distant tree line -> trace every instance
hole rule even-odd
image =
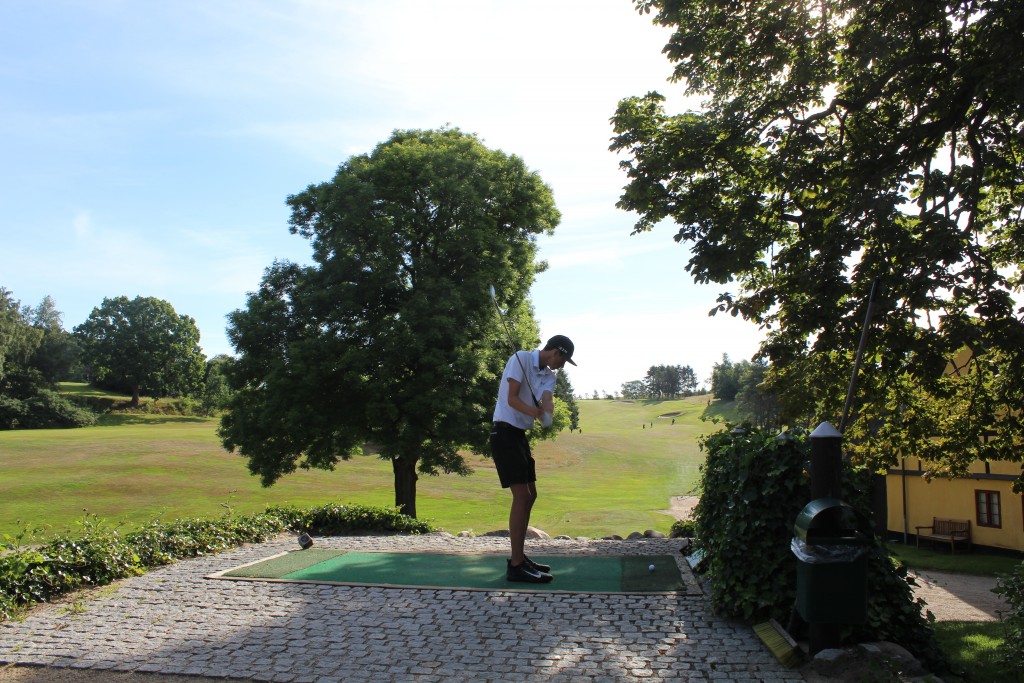
[[[226,377],[233,360],[228,356],[218,356],[208,361],[199,346],[199,332],[192,318],[176,313],[169,302],[150,297],[104,299],[101,305],[93,309],[87,320],[70,332],[64,329],[62,315],[49,295],[38,306],[22,305],[9,290],[0,287],[0,429],[72,427],[94,423],[95,417],[88,407],[58,393],[57,384],[62,381],[84,381],[98,387],[131,395],[130,407],[139,407],[141,396],[188,398],[194,411],[209,413],[224,407],[231,393]]]
[[[645,378],[624,383],[621,388],[621,394],[623,399],[671,399],[694,394],[698,385],[697,377],[692,367],[676,365],[659,365],[650,367]]]

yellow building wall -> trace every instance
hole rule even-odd
[[[906,476],[898,469],[890,470],[886,480],[888,531],[897,534],[916,534],[915,526],[930,526],[934,517],[971,520],[972,543],[998,548],[1014,549],[1024,552],[1024,502],[1021,495],[1012,491],[1013,480],[976,478],[986,474],[985,463],[977,462],[971,468],[971,477],[952,480],[937,478],[929,482],[920,476],[919,461],[910,457],[906,461]],[[1001,528],[978,526],[975,491],[995,491],[999,493],[1001,509]],[[1019,463],[990,462],[987,474],[1019,476],[1022,467]],[[904,499],[906,503],[906,517],[904,520]]]

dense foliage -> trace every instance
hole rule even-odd
[[[121,297],[105,298],[100,306],[93,309],[86,321],[75,328],[74,332],[81,342],[84,363],[90,367],[93,381],[97,386],[132,394],[132,407],[138,407],[141,393],[159,396],[179,396],[197,393],[202,385],[206,360],[199,346],[200,335],[194,320],[189,316],[177,313],[169,302],[151,297]]]
[[[144,573],[146,569],[173,563],[178,560],[215,553],[247,543],[265,541],[286,530],[324,535],[335,535],[372,532],[423,533],[433,530],[429,524],[402,515],[394,508],[329,504],[312,508],[270,507],[263,513],[234,517],[229,515],[216,519],[181,519],[168,523],[154,522],[138,530],[124,533],[100,523],[93,517],[84,518],[79,533],[62,535],[38,547],[23,547],[28,532],[16,539],[6,537],[0,545],[0,621],[11,617],[30,606],[83,587],[106,585],[116,580]]]
[[[1024,660],[1024,563],[1020,563],[1011,574],[999,577],[997,581],[997,586],[993,591],[1002,596],[1010,606],[1009,614],[1003,616],[1003,623],[1006,629],[1006,634],[1001,654],[1001,659],[1009,671],[1017,669]]]
[[[330,469],[365,446],[392,464],[395,475],[395,503],[414,517],[418,474],[468,473],[461,451],[484,452],[500,374],[509,352],[488,288],[493,284],[520,348],[533,348],[538,335],[527,293],[543,264],[537,261],[536,236],[553,231],[560,218],[549,187],[517,157],[486,148],[476,137],[455,129],[397,131],[371,153],[355,156],[341,165],[333,179],[290,197],[292,231],[312,241],[314,266],[277,263],[268,268],[258,290],[249,296],[247,308],[230,314],[228,335],[239,355],[229,374],[235,391],[219,432],[225,446],[247,458],[250,471],[267,485],[300,467]]]
[[[790,549],[795,519],[811,497],[808,478],[809,448],[806,434],[796,431],[779,435],[752,428],[717,431],[701,438],[701,448],[707,454],[701,477],[701,498],[694,511],[695,532],[704,553],[703,568],[709,581],[711,601],[717,611],[726,616],[750,620],[774,617],[782,623],[788,623],[796,598],[796,559]],[[912,595],[913,578],[908,576],[905,568],[890,557],[876,538],[869,549],[867,623],[845,627],[844,637],[855,642],[879,640],[896,641],[936,668],[943,665],[923,602]],[[868,495],[863,472],[850,469],[844,475],[844,500],[868,516]]]
[[[61,373],[70,369],[73,343],[60,327],[59,314],[55,313],[50,300],[44,300],[38,309],[20,305],[8,290],[0,288],[0,429],[34,429],[56,427],[76,427],[94,423],[95,417],[91,412],[68,401],[54,390],[55,384]]]
[[[664,50],[687,94],[702,98],[701,110],[670,114],[658,92],[622,100],[615,115],[613,149],[625,155],[621,164],[629,180],[618,206],[640,214],[634,230],[649,231],[665,219],[677,224],[676,241],[690,247],[686,269],[697,282],[725,285],[717,309],[755,321],[769,331],[761,352],[771,361],[770,381],[782,401],[784,419],[839,422],[872,284],[880,282],[859,388],[859,402],[844,433],[858,456],[884,466],[912,440],[937,471],[960,475],[977,458],[1020,461],[1024,454],[1024,418],[1016,408],[1024,401],[1024,325],[1018,306],[1024,274],[1024,99],[1024,6],[1017,0],[937,3],[929,0],[708,2],[704,0],[637,0],[636,7],[675,31]],[[960,376],[943,376],[943,368],[966,348],[971,356]]]

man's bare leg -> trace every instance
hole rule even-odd
[[[509,524],[511,551],[511,566],[519,566],[524,560],[524,549],[526,533],[532,508],[537,496],[535,483],[528,484],[514,484],[510,486],[513,497],[510,513]]]

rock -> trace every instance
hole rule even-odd
[[[458,533],[458,538],[469,538],[474,537],[474,533],[472,531],[468,530],[464,530]]]
[[[550,540],[550,536],[544,531],[532,526],[529,526],[526,533],[526,538],[531,539]],[[499,530],[494,530],[481,534],[481,536],[492,537],[509,537],[510,533],[508,529],[503,529]]]
[[[823,662],[834,662],[842,658],[847,654],[846,650],[839,648],[828,648],[820,651],[815,655],[814,659]]]
[[[602,540],[614,540],[619,541],[624,539],[619,535],[615,534],[614,534],[613,534],[602,537]]]
[[[572,537],[571,537],[567,535],[559,535],[555,537],[555,540],[572,540]]]
[[[636,540],[644,538],[643,534],[639,532],[632,532],[627,536],[627,540]]]
[[[914,656],[902,646],[891,642],[884,641],[873,643],[859,643],[859,648],[871,657],[881,657],[893,662],[897,662],[903,675],[914,677],[926,675],[928,672]]]
[[[852,647],[826,649],[817,653],[813,660],[801,667],[800,672],[808,683],[842,682],[843,683],[868,680],[916,680],[929,674],[926,670],[907,650],[896,644],[888,642],[862,643]],[[887,673],[891,678],[884,678]]]
[[[654,530],[649,529],[644,532],[643,536],[646,538],[666,538],[666,535],[664,533]]]

